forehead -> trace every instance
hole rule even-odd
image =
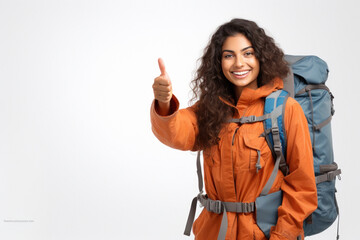
[[[235,35],[227,37],[224,42],[222,48],[222,50],[229,50],[238,51],[250,46],[252,46],[251,42],[242,34],[239,33]]]

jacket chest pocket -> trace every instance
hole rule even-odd
[[[258,172],[263,168],[268,160],[272,158],[270,150],[264,137],[259,137],[259,134],[249,133],[240,136],[237,146],[232,146],[236,149],[233,153],[233,159],[235,159],[235,167],[241,170],[249,170]]]

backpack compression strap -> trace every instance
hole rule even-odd
[[[295,96],[298,96],[302,94],[307,93],[309,97],[310,101],[311,110],[311,114],[313,126],[312,125],[313,137],[312,142],[313,152],[315,148],[315,136],[314,132],[319,130],[326,125],[331,122],[332,116],[333,116],[335,112],[333,102],[334,97],[327,86],[324,84],[316,84],[312,85],[310,84],[305,87],[297,92]],[[320,89],[328,91],[329,94],[331,99],[331,115],[326,119],[322,122],[316,125],[314,123],[314,110],[312,97],[311,92],[313,90],[317,90],[315,89]]]

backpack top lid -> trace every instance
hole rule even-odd
[[[328,77],[328,71],[329,73],[328,67],[325,61],[316,56],[305,56],[285,55],[284,58],[287,63],[288,63],[289,67],[289,72],[287,76],[283,79],[284,85],[284,89],[289,93],[292,98],[295,94],[295,87],[298,92],[299,89],[297,89],[300,86],[293,86],[299,84],[294,84],[294,74],[297,82],[299,78],[302,79],[303,83],[301,86],[305,85],[314,84],[324,84]]]
[[[324,84],[326,81],[328,77],[328,71],[329,73],[328,67],[325,61],[316,56],[297,56],[287,55],[286,54],[285,59],[291,66],[292,70],[294,74],[299,76],[302,77],[307,84]]]

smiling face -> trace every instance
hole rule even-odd
[[[222,68],[223,73],[228,80],[234,85],[235,89],[236,96],[239,97],[243,89],[243,88],[247,87],[253,89],[257,89],[257,78],[259,74],[260,69],[260,65],[258,60],[255,56],[255,52],[250,41],[242,34],[236,34],[236,35],[227,37],[222,47],[222,58],[221,62]]]

